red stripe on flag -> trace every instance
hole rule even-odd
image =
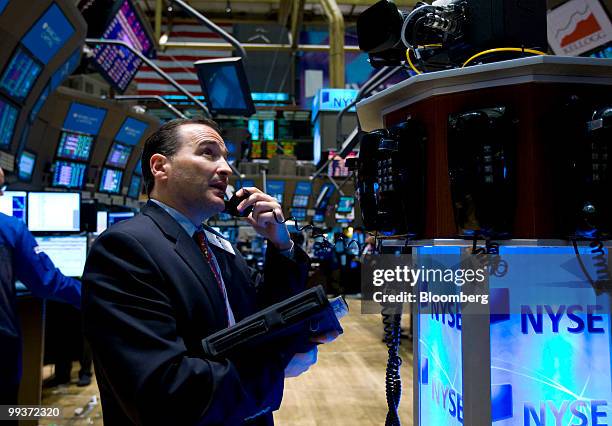
[[[136,77],[135,80],[137,83],[144,84],[150,83],[154,84],[158,84],[160,83],[165,84],[169,84],[167,81],[160,77],[161,78],[142,78]],[[196,79],[175,79],[179,84],[184,85],[199,85],[199,81]]]

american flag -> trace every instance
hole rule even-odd
[[[158,51],[155,64],[168,74],[187,90],[195,95],[201,95],[201,89],[193,63],[198,60],[232,56],[230,51],[210,51],[199,49],[168,49],[164,52]],[[148,65],[142,64],[135,78],[139,95],[183,95],[160,76]],[[184,42],[207,42],[226,43],[221,37],[203,25],[172,25],[169,41]],[[220,25],[225,31],[231,34],[233,27]],[[166,26],[162,26],[162,34],[167,30]]]

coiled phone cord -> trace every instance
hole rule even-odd
[[[597,279],[595,282],[588,272],[583,262],[579,252],[576,239],[572,239],[572,242],[579,265],[583,273],[591,285],[596,291],[598,295],[602,292],[612,292],[612,281],[605,253],[603,242],[599,240],[592,240],[589,245],[592,248],[591,253],[595,255],[593,258],[595,269],[597,275]]]
[[[402,360],[399,354],[399,350],[401,331],[401,314],[393,314],[386,312],[388,308],[383,306],[382,313],[384,328],[385,343],[388,349],[388,359],[385,378],[386,392],[386,397],[388,408],[388,412],[386,417],[385,426],[401,426],[398,411],[401,398],[401,383],[400,368],[402,364]]]

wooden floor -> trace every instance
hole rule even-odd
[[[275,424],[282,426],[340,426],[344,425],[383,426],[387,410],[386,405],[384,379],[387,356],[387,350],[382,341],[382,325],[380,315],[361,315],[359,301],[349,300],[350,314],[341,321],[345,332],[333,343],[319,347],[318,363],[311,370],[296,378],[290,378],[285,381],[285,391],[281,409],[275,413]],[[101,409],[98,390],[95,381],[89,387],[80,388],[73,384],[43,391],[43,406],[64,406],[64,413],[75,416],[62,422],[45,420],[40,425],[102,425]],[[403,390],[400,414],[403,426],[412,426],[412,350],[406,340],[402,340],[402,386]],[[79,416],[73,414],[77,408],[86,410]],[[78,368],[75,364],[73,376],[75,381]],[[51,370],[46,366],[45,375],[51,375]],[[93,397],[96,403],[87,407]]]

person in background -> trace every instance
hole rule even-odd
[[[21,374],[22,347],[21,334],[17,310],[16,280],[21,281],[34,296],[62,301],[79,308],[81,303],[81,283],[77,280],[64,276],[54,265],[47,255],[41,251],[36,241],[23,221],[0,213],[0,405],[17,405],[17,397]],[[4,172],[0,167],[0,197],[6,189]]]

